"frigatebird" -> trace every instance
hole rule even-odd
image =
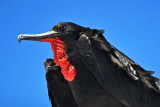
[[[76,101],[75,102],[78,107],[160,107],[160,86],[159,79],[155,77],[151,76],[154,72],[152,71],[148,71],[144,69],[112,45],[104,38],[103,34],[104,30],[91,29],[87,27],[83,27],[73,23],[69,22],[64,22],[57,24],[48,32],[41,34],[29,35],[31,34],[22,34],[18,36],[18,41],[25,40],[41,41],[46,42],[50,42],[52,49],[54,53],[54,61],[55,65],[50,65],[51,67],[55,66],[59,66],[61,69],[61,73],[63,74],[63,78],[67,81],[67,86],[70,91],[68,91],[70,96],[69,98],[73,97],[72,102]],[[57,74],[51,80],[47,80],[47,84],[52,84],[48,85],[49,93],[55,89],[59,94],[58,90],[57,85],[52,85],[55,79]],[[53,98],[57,98],[57,94],[52,94]],[[60,70],[50,70],[56,72],[60,72]],[[59,85],[64,83],[60,82]],[[68,106],[66,103],[66,107]]]

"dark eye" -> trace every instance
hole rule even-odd
[[[64,26],[60,26],[59,30],[60,28],[60,31],[63,31],[67,28]]]

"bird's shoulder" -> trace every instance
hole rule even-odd
[[[159,81],[160,79],[153,76],[151,75],[155,72],[154,71],[150,71],[146,70],[140,66],[140,65],[135,62],[130,58],[116,48],[108,42],[102,34],[100,34],[98,35],[89,37],[90,43],[92,43],[92,46],[100,51],[102,51],[106,53],[106,52],[110,54],[111,58],[117,65],[125,70],[129,77],[136,81],[141,81],[146,84],[147,84],[148,87],[155,90],[155,91],[160,92],[160,83]]]

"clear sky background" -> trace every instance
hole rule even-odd
[[[159,65],[160,57],[160,0],[0,0],[0,107],[51,107],[48,97],[47,86],[45,78],[45,70],[43,64],[46,58],[53,58],[53,53],[49,43],[25,41],[22,41],[20,45],[17,40],[17,35],[24,33],[34,34],[48,32],[52,27],[52,26],[60,22],[73,22],[86,27],[101,29],[104,29],[105,31],[104,35],[108,41],[140,65],[147,70],[152,70],[157,72],[153,75],[160,78],[160,63]]]

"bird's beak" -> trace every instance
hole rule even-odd
[[[34,35],[28,34],[20,34],[18,37],[18,41],[20,42],[22,40],[27,40],[40,41],[45,41],[45,39],[49,39],[54,38],[59,34],[55,31],[50,31],[45,33],[39,34],[32,34]]]

